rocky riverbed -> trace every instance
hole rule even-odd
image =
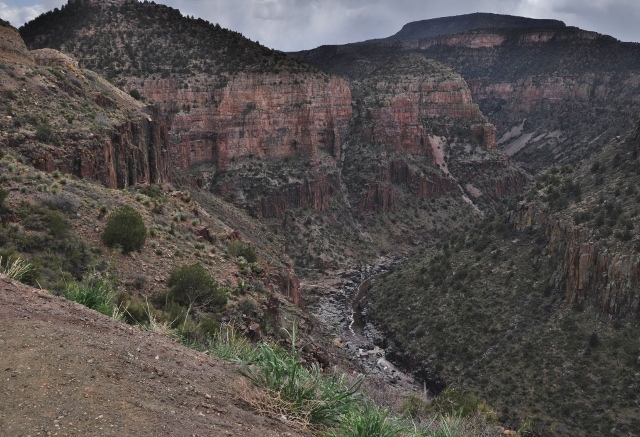
[[[316,281],[310,281],[302,283],[307,303],[307,308],[329,332],[333,337],[333,343],[342,349],[346,356],[365,374],[378,376],[393,385],[409,390],[417,390],[422,389],[412,376],[403,372],[386,359],[385,347],[386,343],[384,337],[367,317],[367,292],[379,276],[384,274],[400,261],[384,257],[374,264],[337,272],[333,275]]]

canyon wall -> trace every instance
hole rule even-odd
[[[171,181],[168,131],[165,123],[159,120],[152,107],[144,110],[142,105],[98,76],[79,69],[76,60],[51,48],[29,52],[15,27],[0,26],[0,61],[12,71],[2,74],[2,87],[11,99],[17,99],[17,93],[24,93],[12,116],[7,117],[10,123],[14,116],[19,116],[16,123],[28,116],[37,121],[33,126],[23,126],[24,135],[10,135],[4,140],[7,145],[18,150],[33,162],[35,167],[50,172],[55,170],[98,181],[109,187],[122,188],[137,184],[162,183]],[[81,103],[86,114],[94,110],[93,119],[75,125],[67,109]]]
[[[546,251],[549,256],[557,259],[558,264],[552,279],[554,285],[562,288],[568,301],[574,303],[586,301],[594,305],[605,314],[620,316],[637,316],[640,312],[640,257],[637,252],[615,247],[605,241],[591,241],[588,229],[576,226],[566,220],[550,216],[548,206],[532,203],[520,202],[511,216],[512,222],[517,230],[525,230],[531,227],[543,227],[549,240]]]
[[[232,159],[249,156],[265,159],[279,159],[291,157],[300,157],[314,164],[318,159],[318,151],[323,150],[335,158],[339,157],[348,122],[351,116],[351,96],[349,86],[344,80],[317,74],[294,74],[290,73],[270,74],[239,73],[225,83],[192,81],[182,82],[175,79],[160,79],[131,82],[128,86],[131,90],[139,86],[143,95],[157,102],[167,115],[171,128],[171,154],[175,165],[185,169],[202,162],[215,162],[220,170],[226,169]]]

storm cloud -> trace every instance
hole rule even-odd
[[[400,30],[403,25],[411,21],[476,12],[489,12],[540,18],[559,19],[570,25],[610,35],[624,41],[640,41],[640,1],[634,0],[429,0],[155,0],[181,10],[183,14],[201,18],[242,33],[247,37],[266,46],[286,51],[308,49],[327,44],[340,44],[390,36]],[[0,6],[0,16],[17,26],[41,12],[64,4],[59,0],[5,0]]]

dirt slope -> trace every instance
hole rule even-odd
[[[80,305],[13,282],[2,276],[0,284],[0,436],[34,436],[38,435],[79,436],[291,436],[302,435],[288,428],[281,422],[258,416],[240,403],[236,391],[241,379],[235,372],[236,366],[184,347],[162,336],[122,324]]]

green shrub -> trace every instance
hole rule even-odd
[[[491,408],[483,401],[477,397],[471,394],[464,394],[452,387],[448,387],[437,396],[435,400],[428,405],[429,409],[434,412],[446,416],[458,415],[463,418],[471,417],[477,413],[492,413]]]
[[[220,330],[213,336],[213,341],[210,350],[211,354],[228,361],[249,363],[256,361],[258,354],[258,350],[251,344],[249,340],[242,336],[230,326]]]
[[[119,245],[122,249],[123,253],[128,253],[135,250],[139,250],[144,244],[147,236],[147,229],[140,214],[134,209],[128,206],[124,206],[117,209],[109,216],[103,235],[103,240],[107,245],[112,246]]]
[[[99,274],[94,271],[94,273],[86,276],[84,281],[80,284],[76,283],[69,284],[64,292],[64,296],[68,299],[76,302],[109,316],[113,315],[114,306],[111,303],[115,294],[112,281],[108,273]]]
[[[388,417],[388,411],[382,409],[378,406],[368,402],[364,404],[363,408],[354,410],[346,416],[338,431],[325,434],[326,437],[398,437],[407,435],[407,429],[397,419]]]
[[[344,376],[333,375],[329,376],[325,375],[316,363],[307,368],[301,365],[300,352],[295,349],[296,339],[296,331],[294,325],[291,341],[292,347],[291,352],[276,348],[266,343],[260,345],[258,354],[253,365],[243,361],[240,373],[247,378],[256,386],[266,390],[267,399],[265,409],[282,410],[286,411],[285,415],[291,420],[301,423],[318,424],[328,426],[338,423],[355,408],[357,397],[356,393],[363,381],[361,377],[349,387],[345,386]]]
[[[134,89],[129,92],[130,96],[137,100],[139,100],[141,99],[141,95],[139,91],[140,90]]]
[[[53,131],[52,127],[48,124],[44,123],[39,125],[36,129],[36,138],[37,140],[45,143],[49,143],[57,146],[60,145],[60,139],[57,133]]]
[[[57,238],[62,238],[67,235],[69,228],[69,224],[67,221],[60,213],[54,211],[46,214],[46,221],[47,227],[51,235]]]
[[[7,210],[7,208],[4,202],[5,202],[6,198],[8,197],[9,191],[0,188],[0,214],[1,214]]]
[[[170,288],[169,296],[176,302],[182,305],[191,307],[195,306],[210,307],[217,309],[225,306],[227,301],[226,295],[215,280],[209,276],[205,268],[199,264],[187,265],[185,264],[174,268],[171,272],[167,282],[167,284]]]
[[[149,323],[150,319],[149,308],[139,300],[135,298],[131,298],[123,307],[124,318],[127,323],[137,325],[145,325]]]
[[[13,279],[18,281],[22,281],[23,279],[33,268],[31,264],[20,258],[16,258],[12,260],[9,257],[3,265],[2,261],[2,256],[0,256],[0,273],[7,276],[8,278]]]
[[[230,243],[227,249],[229,254],[234,257],[243,256],[248,263],[253,263],[257,262],[258,258],[253,245],[249,243],[245,243],[238,240]]]

